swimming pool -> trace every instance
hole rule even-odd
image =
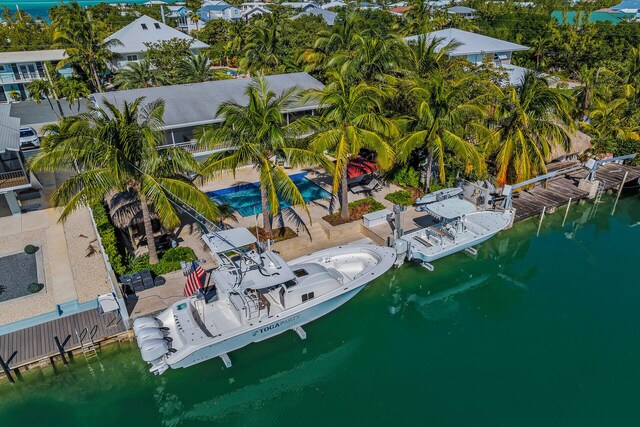
[[[210,192],[206,193],[215,203],[227,203],[243,217],[258,214],[262,212],[259,182],[241,185]],[[293,174],[289,176],[298,188],[306,202],[332,197],[331,194],[305,177],[307,173]],[[284,208],[291,206],[287,202],[280,200],[281,207]]]

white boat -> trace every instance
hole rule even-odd
[[[426,195],[415,200],[415,204],[419,206],[415,207],[417,211],[426,211],[426,204],[432,203],[461,195],[463,193],[463,189],[459,187],[455,187],[451,188],[447,188],[426,194]]]
[[[380,276],[393,266],[396,258],[395,249],[368,244],[354,244],[327,249],[286,262],[276,253],[258,249],[255,238],[247,229],[239,228],[202,236],[219,266],[210,273],[210,282],[215,283],[216,295],[208,301],[195,296],[179,301],[155,318],[139,318],[134,323],[134,331],[144,360],[151,364],[151,372],[161,374],[169,368],[185,368],[212,358],[221,357],[227,367],[232,366],[227,353],[252,343],[264,340],[292,329],[303,339],[307,336],[301,326],[334,310],[356,295],[366,284]]]
[[[423,205],[425,209],[435,221],[433,225],[407,233],[398,238],[394,244],[399,254],[397,264],[402,264],[405,258],[416,260],[429,270],[433,270],[431,262],[462,250],[475,251],[472,247],[485,241],[507,227],[512,221],[512,212],[508,210],[478,210],[474,204],[460,197],[455,196]]]

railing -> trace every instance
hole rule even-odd
[[[175,147],[182,147],[186,151],[192,154],[207,153],[236,149],[230,144],[219,144],[212,147],[206,147],[198,144],[194,139],[190,141],[182,142],[170,144],[163,145],[158,147],[158,149],[163,149]]]
[[[30,184],[26,174],[23,170],[14,171],[1,173],[0,174],[0,188],[8,188],[12,187],[25,185]]]
[[[24,73],[20,71],[17,76],[13,73],[0,73],[0,83],[6,83],[29,82],[33,80],[40,79],[45,79],[47,77],[37,72],[28,72]]]

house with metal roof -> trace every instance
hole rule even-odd
[[[21,214],[21,209],[18,200],[18,191],[32,188],[30,176],[25,167],[25,159],[20,149],[20,119],[15,117],[10,117],[11,106],[7,104],[0,104],[0,197],[3,197],[12,215],[17,215]]]
[[[518,44],[490,37],[453,28],[449,28],[421,35],[416,35],[404,38],[407,43],[416,43],[421,40],[426,39],[427,43],[436,40],[440,42],[437,49],[438,51],[442,48],[450,44],[457,44],[448,54],[448,57],[463,57],[468,61],[473,63],[480,64],[489,59],[494,66],[499,67],[507,74],[507,78],[510,84],[518,84],[527,69],[510,64],[514,52],[527,50],[530,48]]]
[[[116,68],[120,68],[130,61],[139,61],[143,59],[149,43],[157,43],[163,41],[168,41],[174,39],[186,40],[191,42],[191,50],[195,53],[202,49],[210,47],[208,45],[188,35],[150,17],[143,15],[131,23],[117,31],[113,34],[104,40],[118,39],[122,44],[111,47],[111,50],[118,55],[118,59],[112,65]]]
[[[625,0],[618,4],[610,7],[612,10],[620,12],[636,14],[640,12],[640,0]]]
[[[64,49],[58,49],[54,50],[44,50],[12,52],[0,52],[0,102],[6,102],[11,101],[13,96],[17,100],[24,100],[29,98],[29,94],[25,87],[33,80],[51,80],[48,70],[45,67],[45,63],[50,63],[55,67],[66,55]],[[71,67],[67,65],[57,71],[60,76],[73,76],[73,71]]]
[[[242,17],[242,11],[241,9],[223,2],[220,2],[216,4],[209,4],[204,6],[197,11],[200,16],[200,19],[205,22],[216,19],[223,19],[227,21],[239,21]]]
[[[337,8],[346,7],[346,3],[342,1],[338,0],[334,0],[336,1],[331,1],[322,5],[322,8],[325,9]]]
[[[467,19],[474,19],[474,15],[476,11],[475,9],[469,7],[463,6],[455,6],[447,9],[447,13],[457,15]]]
[[[239,78],[228,80],[212,81],[208,82],[99,93],[92,94],[90,98],[98,107],[103,108],[106,101],[121,107],[125,102],[131,102],[140,97],[144,97],[146,103],[161,99],[165,101],[164,128],[167,145],[176,145],[189,146],[192,152],[195,144],[194,130],[203,126],[223,122],[225,118],[215,115],[222,102],[234,101],[244,105],[248,102],[245,93],[248,86],[254,81],[250,78]],[[321,89],[325,86],[306,72],[264,76],[272,91],[277,94],[296,86],[302,90],[311,89]],[[303,115],[313,114],[320,107],[316,101],[301,101],[284,112],[288,122],[292,121]],[[211,152],[199,153],[201,157]]]
[[[292,20],[298,19],[303,16],[320,16],[328,25],[333,26],[337,17],[337,13],[317,7],[315,7],[306,10],[290,18]]]

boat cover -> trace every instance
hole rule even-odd
[[[476,212],[476,208],[474,204],[463,199],[455,198],[451,198],[425,205],[426,209],[430,214],[446,219],[455,219],[471,213]]]
[[[203,235],[202,238],[213,253],[222,253],[241,247],[256,243],[256,238],[247,228],[236,228],[234,229],[225,230],[214,233]]]

